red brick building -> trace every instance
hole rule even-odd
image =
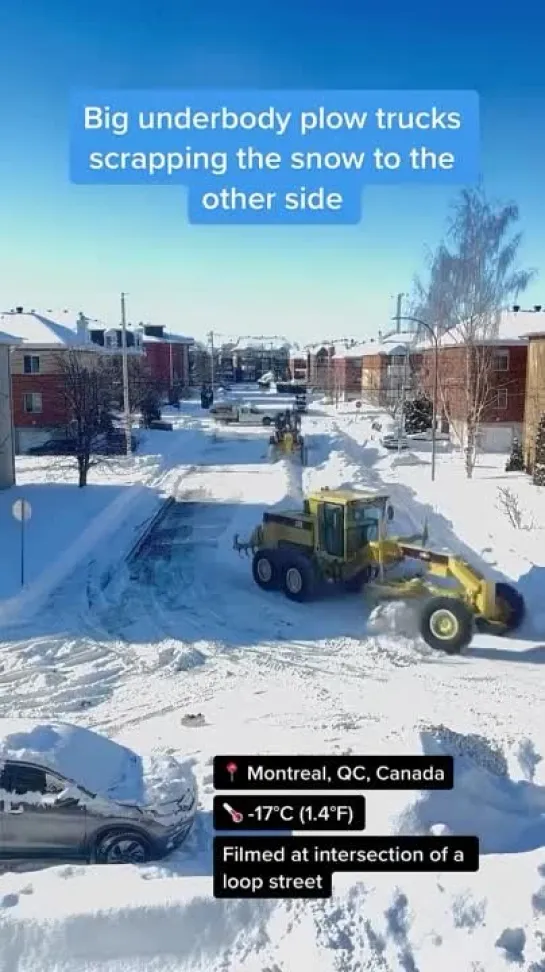
[[[312,346],[307,349],[307,382],[310,387],[328,394],[332,395],[334,391],[334,357],[336,349],[333,343],[325,342],[325,343]]]
[[[357,400],[362,397],[362,372],[363,360],[360,345],[352,348],[342,348],[337,350],[334,357],[334,385],[336,398],[344,401]]]
[[[15,337],[0,331],[0,490],[10,488],[15,482],[14,435],[12,403],[11,399],[10,350],[19,343]]]
[[[414,394],[417,387],[417,374],[420,368],[421,358],[420,352],[411,350],[411,346],[414,342],[414,335],[393,334],[389,337],[370,342],[360,348],[361,362],[361,398],[371,404],[391,409],[400,401],[403,394],[408,395]]]
[[[445,336],[439,351],[438,383],[439,387],[439,410],[458,444],[464,445],[467,431],[468,401],[477,403],[478,445],[481,451],[498,452],[509,451],[514,437],[522,438],[525,408],[528,348],[528,339],[523,335],[545,328],[545,314],[540,309],[533,311],[507,311],[502,314],[492,337],[467,345],[451,342]],[[423,353],[420,378],[422,386],[428,395],[432,395],[434,366],[434,351],[427,347]]]
[[[101,322],[65,310],[38,312],[20,307],[0,315],[0,330],[15,336],[20,344],[12,349],[10,358],[12,403],[15,451],[21,453],[64,432],[72,419],[65,396],[61,362],[63,354],[75,352],[82,356],[89,367],[99,367],[105,356],[120,353],[120,328],[111,329]],[[129,353],[137,355],[143,354],[136,335],[131,334]]]
[[[307,383],[308,377],[308,356],[306,351],[291,350],[289,358],[289,375],[291,380],[304,383]]]
[[[166,392],[173,387],[177,387],[181,390],[188,389],[190,381],[190,367],[189,350],[193,342],[192,338],[168,332],[162,325],[149,325],[143,325],[143,345],[145,357],[149,367],[152,379]]]

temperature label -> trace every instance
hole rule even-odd
[[[248,831],[270,830],[283,831],[304,830],[327,831],[363,830],[365,826],[365,797],[350,795],[338,797],[325,794],[304,796],[275,796],[271,797],[230,794],[228,800],[221,796],[214,798],[213,812],[214,828],[221,831],[243,830]]]

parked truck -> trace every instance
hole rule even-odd
[[[281,405],[276,408],[267,406],[259,407],[245,403],[240,405],[230,402],[219,402],[210,409],[211,414],[215,420],[223,424],[227,424],[260,425],[268,427],[274,424],[278,413],[285,411],[286,405]]]

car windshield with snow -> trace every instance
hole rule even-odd
[[[158,752],[146,760],[120,744],[87,729],[61,723],[33,723],[17,720],[0,719],[0,859],[75,859],[104,863],[140,863],[163,856],[182,843],[192,827],[197,807],[197,795],[192,775],[181,763]]]

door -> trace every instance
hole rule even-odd
[[[0,819],[2,842],[0,852],[0,858],[78,858],[84,855],[86,832],[86,807],[76,799],[58,799],[69,784],[58,776],[31,764],[6,762],[1,785],[2,796]]]
[[[322,551],[333,557],[344,558],[344,508],[343,506],[325,502],[320,506],[320,547]]]

